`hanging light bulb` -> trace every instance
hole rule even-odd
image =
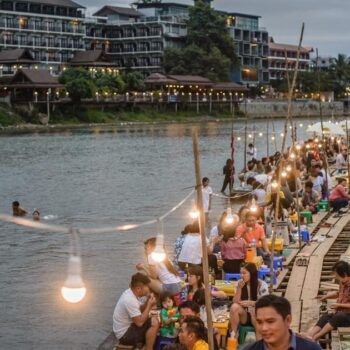
[[[340,138],[339,140],[338,138],[337,143],[340,144],[341,142]]]
[[[83,281],[81,275],[81,258],[76,255],[71,255],[69,259],[68,270],[68,275],[61,290],[61,294],[66,301],[72,303],[77,303],[81,301],[85,297],[86,293],[86,289]]]
[[[334,137],[332,135],[331,140],[334,141]]]
[[[240,141],[241,139],[241,137],[237,137],[237,140]]]
[[[286,171],[289,172],[292,170],[292,169],[291,165],[287,165],[286,167]],[[282,175],[282,174],[281,173],[281,175]]]
[[[310,149],[310,145],[308,143],[306,146],[306,149]]]
[[[165,259],[166,255],[166,254],[164,250],[164,235],[162,234],[157,234],[156,241],[156,246],[155,248],[151,254],[152,259],[157,262],[161,262]]]
[[[251,133],[250,135],[249,133],[248,138],[252,138],[253,137]]]
[[[283,137],[284,137],[284,133],[281,133],[280,136]]]
[[[287,173],[284,169],[281,173],[282,178],[283,177],[286,177],[287,175]]]
[[[299,144],[296,145],[296,150],[299,151],[301,150],[301,145]]]
[[[197,219],[199,216],[199,211],[198,211],[196,206],[194,202],[191,209],[191,210],[189,214],[192,219]]]
[[[302,129],[303,125],[301,122],[299,125]]]
[[[318,148],[322,148],[322,144],[320,144],[322,143],[318,144]]]
[[[225,220],[227,224],[232,224],[234,222],[234,218],[232,214],[232,210],[231,207],[228,207],[226,212],[227,214]]]
[[[295,155],[296,154],[292,153],[291,152],[290,157],[293,161],[295,159]]]
[[[255,201],[255,198],[252,198],[251,206],[250,207],[250,211],[254,213],[257,212],[258,208]]]
[[[274,180],[271,184],[272,188],[276,189],[278,186],[278,184],[276,180]]]
[[[320,141],[318,140],[320,139],[316,138],[314,139],[315,143],[318,143]]]
[[[271,140],[275,140],[275,136],[273,136],[272,135]]]
[[[262,131],[261,133],[260,131],[259,136],[262,137],[263,135]]]

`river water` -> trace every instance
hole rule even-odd
[[[202,176],[209,176],[214,192],[219,192],[222,184],[222,168],[230,153],[230,123],[177,124],[144,126],[132,126],[124,128],[96,128],[56,134],[35,134],[23,136],[0,136],[0,212],[10,214],[12,201],[17,200],[30,212],[39,207],[42,216],[51,216],[47,223],[78,227],[97,227],[140,222],[154,218],[164,213],[188,194],[189,190],[182,189],[194,185],[194,173],[191,132],[193,128],[199,129]],[[69,236],[62,234],[41,232],[24,227],[0,223],[0,349],[95,349],[112,329],[112,315],[117,298],[127,287],[136,263],[143,261],[142,240],[155,234],[155,226],[150,226],[123,233],[89,234],[81,236],[83,267],[83,277],[87,287],[87,296],[81,303],[74,305],[64,302],[60,294],[60,288],[65,278],[69,248]],[[174,241],[185,224],[189,222],[188,212],[192,204],[190,201],[170,216],[164,223],[165,240],[170,253]],[[237,141],[235,148],[237,170],[243,168],[243,135],[241,141]],[[225,206],[225,199],[215,198],[212,216],[213,221]],[[255,138],[259,157],[266,154],[266,136]],[[254,124],[257,131],[266,131],[266,125],[263,120]],[[275,121],[275,131],[282,131],[282,121]],[[304,127],[297,127],[301,138],[307,121],[297,121],[305,123]],[[235,130],[244,127],[243,123],[235,123]],[[270,152],[274,152],[274,142],[270,141]],[[281,139],[277,137],[278,146]]]

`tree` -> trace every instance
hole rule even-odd
[[[70,68],[65,71],[59,76],[59,82],[64,85],[69,94],[72,101],[79,103],[82,98],[91,98],[95,93],[95,86],[93,82],[91,77],[87,71],[81,68]]]
[[[204,76],[214,81],[225,81],[230,80],[230,74],[234,66],[238,63],[234,47],[233,41],[229,34],[226,24],[225,17],[221,15],[201,0],[198,0],[195,4],[189,11],[189,19],[187,25],[188,33],[184,49],[169,48],[165,50],[164,57],[164,69],[167,74],[188,74]]]
[[[330,73],[333,78],[335,82],[335,87],[336,93],[340,94],[345,92],[346,88],[349,84],[350,80],[350,62],[346,55],[342,54],[338,54],[338,55],[334,62],[331,66],[330,69]]]
[[[118,92],[120,93],[124,91],[125,87],[125,83],[120,75],[114,76],[107,74],[98,74],[95,79],[95,84],[97,89],[102,92]]]
[[[125,87],[127,91],[143,91],[145,90],[144,77],[142,73],[137,71],[133,72],[127,73],[124,73],[122,77],[125,83]]]

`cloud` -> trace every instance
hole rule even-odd
[[[298,43],[302,23],[305,22],[304,45],[318,48],[320,55],[336,55],[340,52],[350,55],[349,44],[350,30],[348,24],[348,15],[350,12],[350,1],[340,0],[272,0],[213,0],[212,7],[233,12],[252,14],[261,16],[260,23],[262,27],[266,27],[270,36],[273,36],[276,42],[294,44]],[[90,14],[105,5],[124,6],[129,6],[130,0],[86,0],[79,3],[85,6]],[[188,4],[193,4],[193,0],[163,0],[163,2],[176,2]]]

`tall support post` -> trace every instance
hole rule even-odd
[[[269,119],[268,117],[267,122],[266,135],[266,139],[267,157],[269,157]]]
[[[247,162],[247,126],[248,122],[247,113],[247,98],[245,98],[245,122],[244,139],[244,169],[246,168]]]
[[[196,130],[193,130],[192,134],[193,146],[194,159],[195,171],[196,184],[197,196],[197,204],[199,212],[199,225],[202,244],[202,256],[203,273],[205,289],[205,302],[207,315],[208,337],[209,350],[214,350],[213,328],[212,324],[211,303],[211,298],[209,286],[209,269],[208,264],[207,243],[205,231],[204,213],[203,209],[202,192],[201,176],[200,167],[199,150],[198,141],[198,135]]]
[[[346,143],[348,151],[347,158],[347,162],[348,178],[348,187],[350,191],[350,167],[349,150],[349,138],[348,125],[348,121],[346,117],[346,139],[347,137]]]

